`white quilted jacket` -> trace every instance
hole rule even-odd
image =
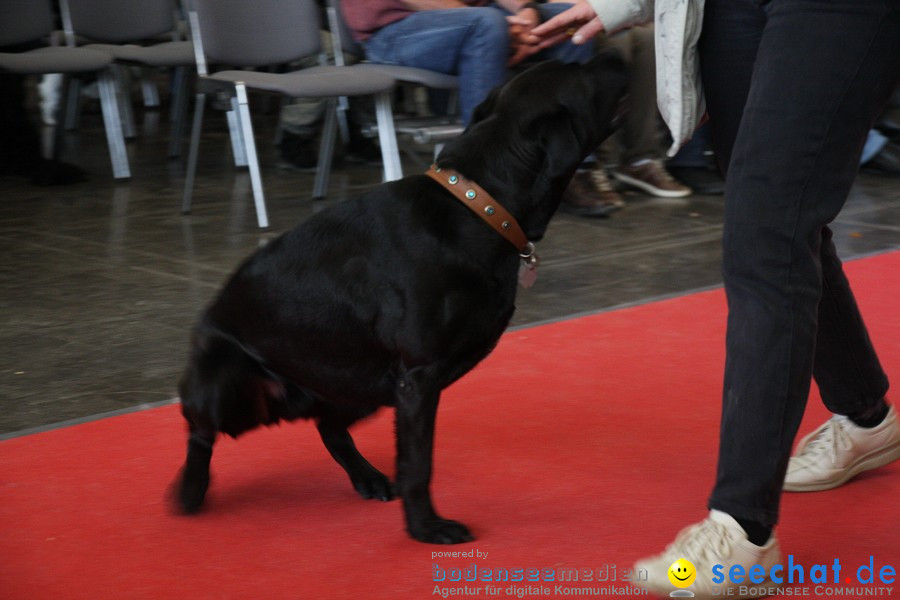
[[[705,112],[705,106],[700,78],[697,45],[702,25],[704,0],[602,0],[588,0],[609,33],[629,26],[654,21],[658,103],[661,114],[671,132],[674,142],[668,153],[671,157],[693,133]]]

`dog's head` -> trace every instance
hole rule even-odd
[[[577,166],[611,133],[627,83],[626,66],[618,53],[606,52],[581,65],[548,61],[540,63],[493,90],[475,110],[470,124],[463,135],[448,144],[437,160],[438,166],[454,168],[486,189],[517,217],[529,239],[540,240]]]

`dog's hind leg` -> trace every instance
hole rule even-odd
[[[209,468],[216,434],[199,428],[191,421],[188,443],[187,458],[183,470],[178,495],[180,506],[185,513],[195,513],[202,504],[209,485]]]
[[[257,359],[249,355],[234,338],[204,324],[196,330],[189,366],[179,386],[183,414],[189,426],[189,436],[186,462],[182,471],[177,500],[185,513],[195,513],[202,504],[209,486],[209,467],[216,435],[219,431],[235,437],[263,423],[273,422],[267,417],[269,394],[283,392],[283,387],[268,380]]]
[[[392,484],[386,476],[373,466],[360,454],[348,430],[349,425],[356,420],[329,415],[324,415],[317,420],[317,429],[326,448],[338,464],[346,471],[355,490],[365,499],[379,499],[383,501],[389,501],[395,496]]]
[[[453,544],[466,542],[474,539],[465,525],[439,516],[434,509],[430,492],[435,422],[440,390],[434,383],[434,379],[424,367],[406,371],[398,382],[396,412],[397,458],[397,489],[403,501],[407,530],[412,537],[423,542],[439,544]]]

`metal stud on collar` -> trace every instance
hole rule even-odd
[[[516,248],[522,258],[530,264],[536,262],[533,243],[528,242],[524,232],[511,214],[491,197],[490,193],[479,187],[477,183],[469,180],[452,169],[442,169],[433,164],[426,174],[443,186],[456,198],[461,201],[487,224],[500,234]]]

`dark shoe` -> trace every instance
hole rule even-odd
[[[615,190],[609,178],[605,169],[601,167],[595,167],[589,171],[591,180],[595,191],[601,199],[603,204],[611,206],[617,209],[625,206],[625,202],[621,195]]]
[[[676,179],[691,188],[697,195],[724,195],[725,183],[718,171],[711,168],[703,167],[682,167],[670,166],[668,169],[669,173]]]
[[[887,175],[896,176],[900,175],[900,144],[893,142],[888,142],[877,155],[864,164],[864,168],[869,171]]]
[[[364,136],[360,130],[359,126],[351,122],[349,133],[349,141],[345,149],[345,157],[348,162],[370,165],[381,165],[383,161],[380,148],[372,138]]]
[[[79,167],[71,164],[56,160],[43,160],[32,174],[31,181],[32,185],[43,186],[68,185],[86,181],[87,177],[84,171]]]
[[[44,186],[67,185],[86,181],[87,177],[84,171],[79,167],[71,164],[56,160],[40,158],[34,159],[10,160],[7,164],[0,166],[0,176],[7,176],[28,178],[33,185]]]
[[[614,191],[607,181],[608,189],[604,191],[598,188],[595,182],[594,171],[582,171],[576,173],[563,195],[560,209],[564,212],[584,217],[599,218],[606,218],[621,207],[624,203],[618,193]],[[602,174],[597,177],[602,181],[606,179],[605,174],[601,169],[597,169]]]
[[[287,130],[283,130],[279,144],[280,161],[279,166],[283,168],[304,172],[315,172],[318,162],[318,142],[315,136],[295,133]]]

